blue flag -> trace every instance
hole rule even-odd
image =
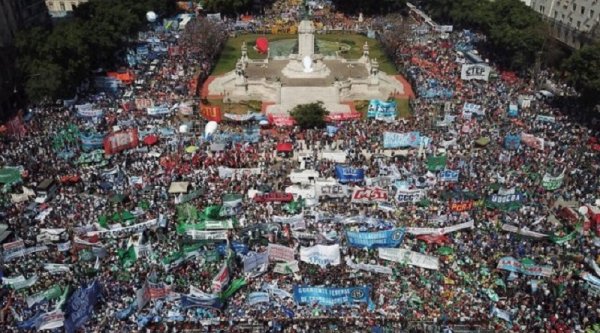
[[[64,325],[66,333],[72,333],[84,326],[87,321],[91,316],[94,307],[102,295],[102,287],[97,280],[87,287],[77,289],[71,296],[67,302],[65,309],[65,320]]]

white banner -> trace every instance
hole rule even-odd
[[[294,256],[295,252],[293,248],[291,248],[276,244],[268,244],[268,254],[269,260],[289,262],[294,260]]]
[[[385,189],[377,187],[366,187],[364,188],[356,187],[353,192],[352,197],[352,202],[357,203],[365,203],[388,202],[388,193]]]
[[[321,197],[336,198],[340,198],[348,196],[348,189],[346,185],[339,184],[335,181],[317,181],[315,185],[316,189],[316,195],[319,199]]]
[[[211,231],[189,230],[187,230],[186,234],[195,240],[224,240],[228,239],[228,230]]]
[[[34,285],[37,281],[38,280],[38,276],[36,275],[34,275],[28,279],[22,280],[23,281],[18,281],[14,283],[11,284],[11,287],[15,290],[17,290],[30,287]]]
[[[546,234],[539,233],[525,229],[522,229],[512,225],[504,224],[502,226],[502,230],[510,232],[515,233],[534,238],[545,238],[549,236]]]
[[[308,263],[318,265],[324,267],[327,265],[331,265],[336,266],[340,264],[341,260],[340,247],[338,243],[337,244],[328,246],[324,245],[316,245],[312,247],[301,247],[300,252],[300,260]]]
[[[273,216],[272,219],[273,223],[289,224],[292,230],[302,230],[306,229],[306,224],[303,213],[302,213],[300,214],[299,214],[287,217],[281,216]]]
[[[355,270],[361,270],[369,272],[391,275],[393,274],[393,273],[391,268],[379,265],[366,264],[362,263],[353,263],[350,259],[345,263],[351,268]]]
[[[247,176],[256,175],[260,175],[261,173],[261,169],[259,168],[238,168],[236,169],[224,167],[219,167],[218,169],[218,173],[220,178],[227,178]]]
[[[461,70],[461,79],[464,80],[473,80],[471,79],[488,81],[491,70],[491,68],[484,64],[463,64]]]
[[[277,263],[274,268],[273,272],[281,274],[296,273],[299,271],[298,261],[294,260],[293,261],[281,263]]]
[[[292,183],[309,184],[317,180],[320,176],[318,172],[314,170],[303,170],[301,171],[292,171],[288,177]]]
[[[125,227],[121,227],[108,230],[92,231],[86,233],[87,236],[90,237],[97,235],[101,238],[118,238],[127,236],[132,233],[136,233],[141,232],[148,229],[156,228],[159,224],[159,220],[163,220],[161,215],[158,219],[154,219],[144,222]]]
[[[38,326],[37,330],[50,330],[58,328],[63,326],[65,317],[63,311],[58,309],[44,314],[39,319]]]
[[[48,247],[44,245],[40,246],[38,246],[30,247],[7,254],[4,257],[4,261],[7,262],[18,257],[25,256],[37,252],[45,251],[48,250]]]
[[[421,267],[426,269],[439,270],[439,259],[436,257],[426,255],[416,252],[403,249],[395,248],[379,248],[379,258],[396,262],[398,262],[414,266]]]
[[[65,264],[61,264],[48,263],[44,264],[44,269],[48,271],[51,274],[55,274],[66,273],[70,272],[70,266],[72,265]]]
[[[324,151],[320,153],[320,158],[324,160],[329,160],[338,163],[346,163],[346,153],[342,151]]]
[[[453,232],[460,230],[474,227],[474,222],[472,221],[467,222],[448,227],[438,228],[427,228],[411,227],[407,228],[406,232],[413,235],[441,235]]]
[[[398,190],[395,195],[395,198],[398,203],[415,203],[419,201],[424,196],[425,192],[422,190],[418,189],[408,190],[402,189],[398,189]]]

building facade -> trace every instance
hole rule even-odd
[[[47,8],[49,12],[52,17],[62,17],[66,16],[69,12],[73,11],[74,8],[80,4],[89,1],[87,0],[45,0]]]
[[[549,23],[553,34],[557,39],[574,48],[578,48],[599,38],[600,22],[600,0],[530,0],[530,7],[542,15]]]
[[[0,0],[0,119],[15,110],[17,98],[16,89],[17,91],[16,67],[15,63],[16,57],[16,52],[14,48],[14,39],[18,30],[25,29],[39,25],[50,25],[50,18],[46,6],[43,0]]]

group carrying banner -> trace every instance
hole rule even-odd
[[[313,287],[314,286],[293,286],[293,292],[294,300],[299,304],[304,304],[316,302],[320,305],[324,306],[347,305],[355,303],[371,303],[370,296],[371,286],[363,286],[339,288]]]
[[[362,248],[390,247],[391,248],[399,246],[402,242],[405,234],[405,228],[396,228],[396,229],[374,232],[360,232],[346,231],[346,237],[349,245],[353,247]]]
[[[544,189],[551,191],[555,190],[561,187],[564,177],[564,173],[562,173],[558,176],[554,177],[548,174],[544,174],[542,181],[542,185]]]
[[[379,258],[392,261],[433,270],[439,270],[439,259],[436,257],[426,255],[416,252],[408,250],[396,248],[379,248]]]
[[[506,211],[515,210],[520,208],[524,199],[524,195],[521,193],[514,193],[512,194],[503,195],[495,194],[493,195],[487,200],[486,205],[489,208],[495,208],[500,209]]]
[[[365,203],[384,202],[388,201],[388,194],[387,190],[377,187],[370,187],[358,188],[358,187],[354,189],[352,196],[352,202],[357,203]]]

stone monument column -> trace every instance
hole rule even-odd
[[[315,31],[315,27],[313,22],[309,20],[302,20],[298,27],[298,34],[299,42],[298,53],[301,59],[306,56],[310,56],[311,60],[315,52],[315,39],[314,35]]]

